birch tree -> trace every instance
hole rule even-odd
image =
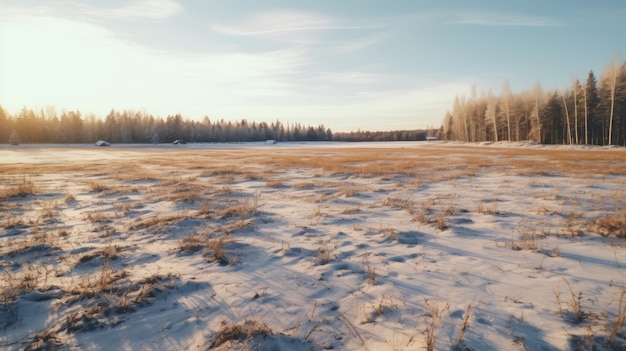
[[[573,83],[573,87],[574,109],[574,126],[575,136],[574,136],[576,145],[577,144],[579,144],[579,136],[578,115],[578,105],[579,103],[578,98],[578,94],[580,90],[580,84],[578,80],[579,79],[575,79]]]
[[[608,144],[610,147],[612,144],[612,134],[614,114],[615,102],[615,97],[617,82],[617,78],[619,71],[620,66],[618,61],[618,57],[616,54],[606,67],[603,80],[604,80],[608,86],[610,97],[610,101],[609,124],[607,136]]]
[[[511,141],[511,132],[510,99],[512,94],[510,88],[510,84],[508,80],[508,79],[504,82],[503,86],[503,90],[502,97],[504,104],[504,110],[506,118],[507,123],[508,141]]]
[[[536,81],[533,88],[534,104],[533,114],[536,118],[537,138],[537,142],[542,142],[542,132],[540,115],[539,110],[540,112],[540,101],[542,98],[542,91],[541,84],[537,81]]]
[[[490,90],[486,98],[487,100],[487,107],[485,111],[485,119],[490,123],[492,123],[494,132],[494,140],[498,143],[498,129],[496,117],[497,115],[497,106],[496,102],[497,100],[493,93]]]
[[[571,128],[570,121],[569,112],[565,96],[567,94],[563,93],[562,96],[563,103],[565,111],[566,122],[567,134],[568,143],[571,144],[572,144]]]

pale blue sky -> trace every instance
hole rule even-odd
[[[514,91],[530,89],[537,79],[547,89],[567,87],[575,77],[583,79],[591,68],[598,76],[614,55],[626,53],[626,1],[405,1],[315,1],[89,0],[0,0],[0,105],[14,114],[24,106],[37,109],[53,105],[57,110],[76,109],[103,117],[113,108],[139,110],[163,117],[180,112],[186,118],[199,119],[206,115],[218,119],[296,122],[325,125],[336,131],[413,129],[439,125],[456,95],[469,94],[472,83],[480,90],[499,92],[506,78]]]

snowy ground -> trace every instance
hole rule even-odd
[[[147,147],[0,146],[0,349],[163,350],[426,350],[626,350],[626,295],[626,149],[547,147],[531,144],[476,144],[432,143],[215,144]]]

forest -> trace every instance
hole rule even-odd
[[[427,135],[434,135],[435,131],[429,128],[425,130],[405,130],[383,131],[364,131],[360,130],[349,132],[339,132],[333,134],[333,140],[337,141],[360,142],[398,141],[425,141]]]
[[[306,126],[298,123],[284,124],[278,120],[271,123],[248,121],[244,119],[235,122],[222,119],[213,121],[207,116],[200,121],[185,119],[179,114],[167,116],[165,119],[141,112],[126,111],[120,112],[112,110],[103,120],[92,114],[83,117],[80,111],[63,111],[59,117],[53,107],[37,112],[25,107],[18,113],[11,117],[0,105],[0,142],[13,144],[28,143],[91,143],[101,139],[114,143],[170,143],[176,140],[184,140],[190,142],[246,142],[270,140],[287,141],[346,141],[351,142],[374,141],[425,141],[426,133],[435,134],[434,130],[364,131],[334,133],[323,125],[313,126]]]
[[[439,139],[475,142],[490,141],[533,141],[548,144],[563,144],[626,145],[626,62],[620,62],[615,56],[607,65],[599,78],[590,70],[585,80],[573,79],[571,85],[565,89],[544,91],[540,83],[536,82],[532,90],[515,93],[511,91],[509,82],[505,81],[501,92],[498,96],[491,91],[485,93],[478,93],[477,88],[473,87],[470,96],[456,96],[452,110],[447,112],[438,134]]]
[[[184,140],[190,142],[241,142],[271,140],[288,141],[324,141],[333,139],[332,131],[321,125],[315,127],[302,125],[298,123],[286,125],[279,121],[270,123],[260,122],[250,122],[245,119],[239,121],[211,120],[206,116],[200,121],[185,119],[179,114],[163,118],[140,112],[126,111],[120,112],[113,110],[103,119],[99,118],[92,114],[83,117],[80,111],[64,111],[58,117],[53,107],[37,113],[25,107],[14,116],[10,116],[0,106],[0,141],[14,143],[91,143],[101,139],[114,143],[170,143],[176,140]]]

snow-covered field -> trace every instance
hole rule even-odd
[[[432,143],[215,144],[170,146],[36,146],[0,146],[0,349],[163,350],[543,350],[625,350],[626,333],[626,149],[546,147],[532,144],[478,144]]]

